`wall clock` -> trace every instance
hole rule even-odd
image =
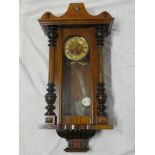
[[[103,52],[104,38],[110,35],[111,30],[114,19],[112,17],[109,13],[105,11],[96,16],[92,16],[87,12],[83,3],[71,3],[68,8],[65,14],[59,17],[57,17],[50,12],[45,12],[39,20],[39,22],[45,34],[49,39],[49,72],[47,93],[45,97],[47,103],[45,117],[45,123],[41,128],[56,129],[57,134],[61,137],[67,139],[68,145],[65,151],[68,152],[85,152],[89,150],[88,142],[90,137],[94,136],[97,130],[107,129],[111,129],[114,127],[108,123],[108,118],[105,104],[107,96],[105,93],[104,83],[103,64],[104,66]]]

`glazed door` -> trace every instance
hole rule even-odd
[[[92,105],[91,86],[91,74],[90,53],[90,48],[91,50],[90,41],[90,29],[88,28],[82,28],[77,30],[76,28],[70,29],[72,28],[67,28],[63,30],[63,43],[62,64],[62,98],[61,102],[62,106],[62,124],[90,124],[91,120]]]

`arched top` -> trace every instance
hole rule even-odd
[[[45,25],[49,25],[47,24],[54,25],[59,25],[76,24],[110,24],[113,20],[112,16],[107,12],[105,11],[99,14],[100,15],[93,16],[95,15],[90,15],[86,9],[83,3],[71,3],[68,8],[66,12],[61,16],[58,17],[54,15],[50,12],[49,11],[44,13],[39,20],[40,24]]]

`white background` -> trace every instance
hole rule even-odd
[[[114,124],[114,130],[102,132],[94,137],[90,142],[91,151],[86,154],[105,154],[109,155],[118,154],[134,154],[134,6],[133,1],[118,1],[114,3],[105,1],[98,1],[98,4],[94,1],[86,1],[85,4],[91,14],[97,14],[105,10],[110,12],[115,18],[115,20],[112,32],[112,37],[107,38],[105,49],[105,80],[107,93],[109,97],[107,103],[111,123]],[[48,155],[53,153],[58,154],[67,154],[62,151],[66,146],[65,140],[58,137],[54,130],[41,130],[37,128],[39,124],[43,123],[43,117],[45,102],[43,97],[46,92],[45,92],[47,80],[48,56],[48,50],[47,41],[37,21],[37,20],[45,11],[50,10],[57,15],[63,14],[67,8],[68,4],[63,1],[56,1],[51,3],[51,1],[44,2],[40,1],[34,2],[36,1],[21,1],[20,6],[20,49],[21,47],[20,54],[20,154],[25,155],[35,155],[33,154]]]
[[[85,6],[91,14],[96,15],[105,10],[111,13],[111,14],[115,19],[112,31],[111,36],[106,39],[105,44],[105,76],[106,90],[108,97],[107,103],[108,107],[108,112],[110,119],[110,123],[114,124],[114,130],[104,131],[101,132],[91,139],[90,144],[91,150],[84,154],[113,155],[133,155],[134,153],[134,1],[129,0],[105,1],[97,0],[99,1],[85,1]],[[37,128],[39,124],[44,123],[45,104],[44,96],[46,92],[46,86],[48,74],[48,45],[47,39],[42,30],[37,20],[46,11],[50,11],[57,15],[62,15],[67,9],[69,2],[63,1],[48,1],[22,0],[20,3],[20,155],[39,155],[62,154],[66,154],[63,150],[66,146],[66,141],[57,136],[55,130],[42,130]]]
[[[136,153],[139,155],[154,154],[154,131],[154,121],[150,118],[154,118],[154,110],[153,106],[154,100],[154,81],[155,75],[153,71],[155,65],[154,62],[154,55],[153,44],[154,46],[153,37],[153,24],[152,18],[150,15],[154,9],[153,8],[154,5],[147,0],[147,4],[143,3],[138,4],[139,8],[141,12],[137,13],[138,18],[136,17],[137,22],[138,21],[142,23],[136,25],[136,31],[138,35],[136,37],[136,43],[140,44],[136,48],[136,56],[137,60],[136,81],[137,85],[136,90],[136,109],[140,112],[137,112],[136,118],[137,129],[136,127],[137,135],[137,141],[136,145],[138,149]],[[1,32],[1,36],[3,33],[3,44],[1,44],[2,49],[1,52],[2,54],[0,64],[2,76],[1,77],[1,87],[2,89],[1,94],[1,118],[1,143],[3,147],[1,149],[2,154],[18,154],[18,103],[18,56],[18,45],[17,47],[18,38],[13,36],[17,36],[18,30],[18,6],[14,3],[11,5],[5,4],[9,10],[14,7],[14,10],[8,12],[7,13],[3,4],[2,10],[1,17],[4,17],[4,11],[7,18],[1,18],[4,23],[5,20],[5,24],[2,25]],[[148,24],[144,24],[144,18],[151,22],[148,28]],[[10,31],[6,34],[3,28]],[[12,13],[16,10],[17,14],[16,12],[14,17]],[[10,30],[10,22],[12,22],[11,29],[15,31]],[[36,146],[34,146],[35,149],[40,149]],[[11,12],[11,16],[15,18],[10,18],[10,12]],[[146,11],[146,7],[147,8],[148,14]],[[10,35],[10,41],[8,38]],[[143,12],[145,9],[145,13]]]

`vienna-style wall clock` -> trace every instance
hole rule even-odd
[[[83,3],[71,3],[68,9],[64,15],[57,17],[49,12],[45,12],[39,20],[39,22],[45,34],[49,39],[49,72],[47,93],[45,97],[47,103],[45,117],[45,123],[41,128],[56,129],[57,134],[68,141],[68,146],[64,151],[71,152],[84,152],[89,150],[88,141],[90,137],[94,136],[97,130],[108,129],[113,129],[112,125],[108,124],[108,118],[105,104],[107,95],[105,94],[103,64],[104,66],[103,52],[104,38],[110,35],[111,30],[114,19],[112,17],[109,13],[105,11],[96,16],[92,16],[87,12]]]

